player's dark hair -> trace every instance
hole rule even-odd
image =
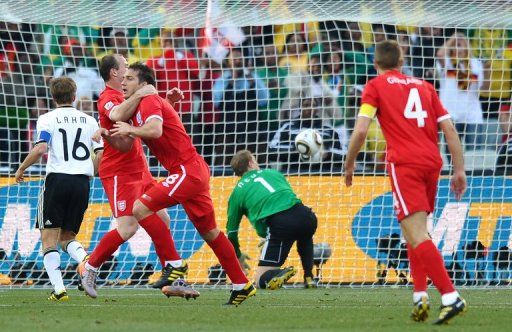
[[[110,54],[112,55],[107,55],[102,58],[99,67],[99,72],[103,80],[106,82],[110,79],[110,73],[111,69],[119,69],[119,63],[117,58],[115,54]]]
[[[63,77],[54,78],[50,82],[50,92],[55,103],[59,105],[71,105],[75,99],[77,88],[76,84],[71,78],[63,76]]]
[[[385,70],[393,69],[399,67],[402,56],[402,52],[400,47],[397,41],[393,40],[384,40],[376,45],[375,52],[375,60],[379,68]]]
[[[130,69],[137,72],[137,76],[140,84],[141,83],[145,82],[148,84],[155,86],[156,84],[155,75],[153,69],[144,64],[140,62],[136,62],[128,66],[129,70]]]
[[[248,150],[239,150],[232,158],[230,164],[236,176],[241,176],[246,173],[249,169],[249,164],[252,160],[253,157],[251,152]]]

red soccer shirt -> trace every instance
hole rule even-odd
[[[159,96],[155,95],[151,95],[143,98],[131,120],[134,126],[140,127],[150,119],[157,118],[163,121],[163,129],[162,136],[156,139],[145,139],[144,141],[152,153],[160,162],[164,168],[171,172],[180,166],[198,156],[197,152],[185,130],[183,125],[177,113],[169,103]]]
[[[110,146],[106,140],[104,143],[104,153],[99,168],[99,173],[101,178],[110,177],[123,174],[131,174],[140,172],[148,167],[142,148],[141,142],[138,138],[134,140],[132,148],[129,152],[123,153]],[[123,93],[107,86],[104,91],[100,94],[97,105],[101,127],[109,130],[113,128],[114,122],[110,119],[109,115],[112,109],[117,105],[121,104],[124,100]]]
[[[378,109],[376,115],[382,129],[387,145],[387,161],[396,165],[411,165],[426,168],[442,168],[442,160],[438,145],[438,123],[450,117],[442,105],[434,88],[430,83],[416,78],[407,76],[397,71],[389,71],[369,81],[364,89],[362,97],[362,104],[368,104]]]

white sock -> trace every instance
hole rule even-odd
[[[422,291],[418,292],[414,292],[413,295],[413,303],[415,303],[419,302],[422,298],[424,296],[426,296],[428,299],[428,293],[425,291]]]
[[[165,265],[170,264],[172,267],[177,268],[181,267],[183,263],[183,260],[181,259],[179,260],[165,261]]]
[[[248,284],[232,284],[233,291],[234,290],[241,290]]]
[[[94,267],[87,262],[85,263],[85,267],[87,270],[91,270],[97,272],[98,270],[98,268]]]
[[[76,262],[81,263],[87,255],[87,253],[84,249],[82,245],[82,244],[75,240],[70,242],[69,242],[66,248],[65,249],[66,251]]]
[[[441,300],[442,300],[442,304],[443,306],[447,306],[452,304],[456,302],[457,298],[459,297],[459,293],[456,291],[448,293],[444,294],[443,293]]]
[[[59,252],[53,250],[45,253],[43,258],[44,266],[49,277],[50,281],[54,288],[56,294],[58,294],[66,290],[64,286],[61,272],[60,267],[61,260]]]

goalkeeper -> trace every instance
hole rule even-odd
[[[313,236],[317,227],[317,218],[312,210],[302,204],[283,175],[278,171],[270,169],[260,169],[255,158],[249,150],[243,150],[236,153],[230,162],[235,175],[241,177],[230,196],[228,206],[227,235],[233,245],[240,262],[244,265],[245,256],[240,250],[238,235],[239,226],[243,215],[247,217],[259,236],[265,239],[255,277],[256,286],[260,288],[276,289],[281,287],[284,283],[296,274],[297,270],[293,267],[281,268],[287,258],[293,243],[297,240],[297,250],[301,260],[304,273],[304,284],[306,288],[316,287],[312,274],[313,264]]]

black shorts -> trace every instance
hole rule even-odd
[[[49,229],[60,228],[63,230],[71,231],[78,234],[83,218],[85,212],[88,206],[90,185],[89,177],[85,175],[73,175],[57,173],[51,173],[46,176],[41,193],[40,192],[37,214],[37,227],[41,229]]]
[[[295,241],[312,241],[313,236],[316,231],[317,225],[317,219],[315,214],[309,207],[305,206],[300,202],[291,208],[268,217],[266,221],[268,227],[268,233],[265,244],[262,249],[258,266],[266,266],[279,267],[284,264]]]

